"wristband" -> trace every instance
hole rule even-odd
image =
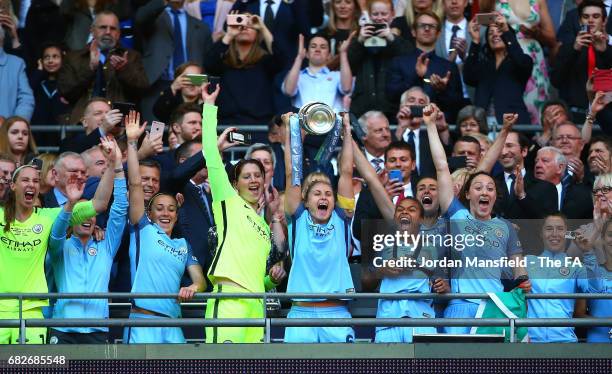
[[[121,168],[118,168],[114,169],[114,173],[119,173],[124,172],[124,170],[121,166]]]
[[[343,209],[351,211],[355,210],[355,199],[353,198],[349,198],[342,196],[338,194],[337,197],[338,203],[338,207],[342,208]]]

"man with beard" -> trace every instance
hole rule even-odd
[[[140,54],[136,51],[119,46],[120,31],[118,17],[108,10],[97,13],[91,29],[93,39],[87,48],[67,54],[65,60],[58,77],[58,88],[63,97],[67,99],[73,107],[70,123],[76,123],[82,117],[85,106],[90,98],[95,96],[107,98],[112,101],[137,103],[143,93],[149,86],[142,62]]]
[[[612,171],[612,140],[606,136],[597,136],[592,138],[589,148],[587,161],[588,163],[588,168],[592,176],[596,176],[608,173]],[[589,186],[593,184],[588,181]]]

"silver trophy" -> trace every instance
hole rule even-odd
[[[336,115],[333,109],[329,106],[320,102],[313,102],[305,105],[299,110],[298,114],[300,125],[307,133],[315,135],[323,135],[328,133],[334,128],[336,121]]]

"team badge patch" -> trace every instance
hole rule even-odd
[[[95,256],[97,255],[97,251],[96,248],[90,247],[88,250],[88,254],[91,256]]]
[[[495,236],[498,238],[504,237],[503,236],[503,231],[500,229],[496,229],[494,232]]]
[[[41,224],[37,224],[32,227],[32,231],[37,234],[40,234],[43,230],[43,225]]]
[[[563,276],[567,276],[570,272],[570,271],[568,267],[561,267],[559,270],[560,274]]]

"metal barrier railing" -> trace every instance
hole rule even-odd
[[[0,299],[17,299],[19,303],[19,319],[10,319],[0,320],[0,328],[20,328],[19,344],[25,344],[26,326],[33,327],[187,327],[191,326],[208,327],[264,327],[264,342],[269,343],[271,327],[296,327],[387,326],[418,327],[469,326],[510,326],[510,342],[515,342],[515,330],[519,327],[573,327],[612,326],[612,318],[572,318],[568,319],[552,318],[514,319],[510,318],[490,319],[460,318],[359,318],[305,319],[269,318],[264,302],[269,298],[288,300],[295,299],[317,299],[340,300],[377,299],[402,300],[407,299],[438,299],[442,300],[463,299],[488,299],[489,295],[485,293],[422,294],[372,293],[341,294],[313,293],[196,293],[194,299],[224,299],[235,298],[263,300],[264,318],[252,319],[161,318],[157,319],[23,319],[23,299],[176,299],[179,294],[122,293],[0,293]],[[528,299],[612,299],[612,293],[583,293],[534,294],[529,293],[524,296]]]

